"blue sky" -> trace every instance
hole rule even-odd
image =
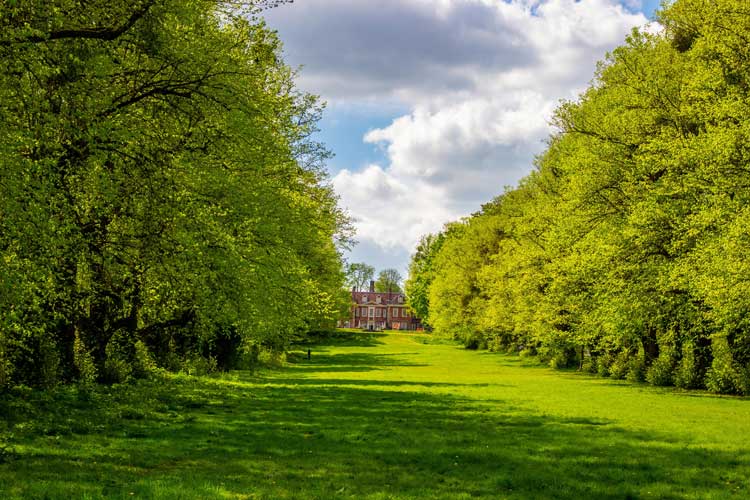
[[[527,174],[551,130],[548,119],[561,99],[574,99],[592,79],[596,62],[622,42],[632,28],[646,25],[660,2],[653,0],[378,0],[299,0],[267,12],[266,21],[282,38],[286,62],[299,69],[297,84],[304,91],[320,95],[328,104],[317,135],[336,155],[328,164],[332,184],[355,222],[359,244],[346,256],[352,262],[364,261],[378,268],[395,267],[406,277],[409,257],[421,235],[440,230],[443,224],[467,215]]]

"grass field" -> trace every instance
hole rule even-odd
[[[99,389],[87,395],[67,387],[50,394],[18,390],[0,402],[0,412],[14,436],[0,450],[0,498],[346,498],[369,499],[424,498],[599,498],[749,498],[750,490],[750,400],[638,386],[535,366],[517,357],[465,350],[446,342],[431,342],[427,336],[408,334],[352,334],[345,338],[312,347],[311,361],[300,350],[283,369],[253,374],[238,372],[212,377],[173,376],[161,381]]]

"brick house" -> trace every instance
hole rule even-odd
[[[416,330],[422,328],[421,321],[410,314],[403,293],[379,292],[374,292],[374,282],[371,282],[369,291],[356,291],[352,288],[352,304],[349,319],[343,322],[344,327],[374,330],[392,329],[397,330]]]

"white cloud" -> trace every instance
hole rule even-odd
[[[644,15],[632,13],[614,0],[386,0],[375,2],[353,2],[349,0],[298,0],[288,11],[301,10],[279,26],[293,62],[305,62],[301,85],[335,103],[353,105],[396,102],[412,111],[395,119],[389,126],[369,131],[362,140],[383,147],[389,161],[382,165],[371,165],[361,171],[343,170],[333,178],[334,186],[357,221],[358,238],[388,248],[412,249],[422,234],[439,230],[443,223],[468,214],[531,171],[533,156],[543,149],[543,140],[550,132],[548,122],[560,99],[574,98],[591,81],[597,61],[622,42],[633,27],[648,23]]]
[[[425,182],[408,182],[389,174],[378,165],[371,165],[356,173],[345,169],[333,178],[333,186],[341,198],[341,203],[355,216],[359,237],[369,240],[384,248],[405,247],[411,250],[413,234],[423,234],[439,230],[443,222],[456,216],[441,203],[446,196],[442,189]]]

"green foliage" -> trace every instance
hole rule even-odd
[[[11,462],[17,458],[17,452],[13,444],[13,439],[14,437],[12,433],[4,432],[0,431],[0,464]]]
[[[667,350],[661,352],[659,356],[647,370],[645,378],[648,383],[657,386],[669,386],[675,384],[675,372],[674,367],[675,363],[673,353]]]
[[[206,357],[194,354],[187,357],[180,365],[180,371],[186,375],[195,376],[207,375],[217,371],[217,366],[216,359],[211,357],[206,358]]]
[[[358,291],[368,290],[369,282],[374,279],[375,272],[375,268],[365,263],[349,263],[346,267],[347,284],[352,288]]]
[[[430,308],[429,299],[430,287],[435,276],[434,259],[443,244],[445,237],[442,232],[436,235],[427,235],[422,237],[415,253],[412,257],[409,268],[409,275],[404,286],[408,304],[411,311],[416,317],[421,318],[422,322],[429,327]]]
[[[375,291],[382,293],[401,293],[401,284],[402,278],[400,274],[396,269],[390,268],[379,271],[378,278],[375,282]]]
[[[624,351],[617,354],[614,359],[612,363],[609,367],[610,377],[614,379],[625,379],[628,374],[630,367],[630,357],[627,352]]]
[[[682,347],[682,355],[674,377],[674,382],[677,387],[688,389],[695,389],[704,387],[704,374],[701,373],[695,350],[695,345],[691,342],[685,342]]]
[[[562,103],[553,117],[556,130],[529,176],[468,218],[446,225],[436,250],[417,249],[407,285],[416,307],[428,309],[428,320],[437,333],[480,347],[499,335],[504,342],[538,346],[544,361],[559,366],[573,366],[584,351],[595,354],[599,374],[695,388],[708,370],[707,386],[718,392],[742,392],[739,373],[750,363],[750,225],[750,189],[746,181],[750,152],[746,146],[750,131],[750,52],[745,34],[750,32],[750,8],[743,0],[678,0],[663,7],[658,19],[666,29],[660,33],[634,32],[599,65],[592,84],[577,100]],[[708,338],[724,331],[727,346],[708,350]],[[676,347],[689,345],[691,350],[678,355]],[[421,270],[429,254],[428,272]]]
[[[86,385],[97,375],[114,382],[154,371],[143,355],[147,349],[157,361],[166,360],[172,338],[179,356],[209,356],[227,329],[260,344],[280,348],[311,329],[329,325],[337,319],[344,277],[340,253],[352,231],[325,176],[324,163],[331,153],[311,138],[323,108],[316,98],[294,89],[294,72],[282,62],[280,41],[257,15],[274,2],[228,2],[195,0],[101,1],[88,2],[19,2],[0,13],[0,262],[0,385],[19,383],[43,385],[84,376]]]
[[[633,382],[638,383],[642,382],[646,380],[647,373],[646,362],[644,356],[640,354],[633,357],[628,361],[628,371],[626,376],[627,380]]]
[[[613,357],[608,353],[602,355],[595,358],[596,372],[601,377],[610,377],[611,373],[610,369],[614,361]]]
[[[139,340],[134,343],[134,362],[133,367],[135,375],[141,378],[149,378],[159,374],[159,368],[154,358],[146,345],[143,341]]]
[[[74,365],[77,370],[77,379],[80,386],[85,389],[91,389],[96,382],[98,377],[98,371],[95,365],[94,359],[90,351],[85,344],[78,333],[76,332],[73,349],[73,359]]]
[[[740,377],[725,335],[715,334],[711,340],[711,348],[713,359],[711,366],[707,371],[705,385],[709,391],[719,393],[741,393],[741,387]]]

